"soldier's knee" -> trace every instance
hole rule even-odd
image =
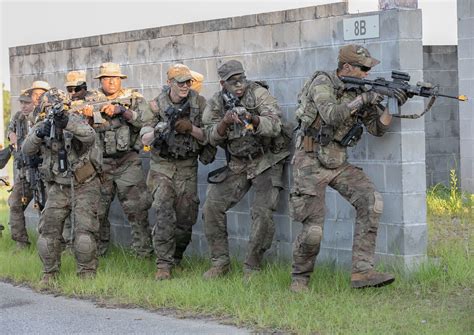
[[[74,243],[75,252],[77,260],[81,263],[85,263],[90,262],[94,258],[96,251],[96,243],[94,238],[90,234],[82,233],[77,233],[75,238]]]
[[[311,246],[316,246],[320,244],[322,237],[322,228],[318,226],[311,226],[307,231],[307,233],[304,240],[304,243]]]
[[[217,213],[221,213],[224,212],[225,214],[225,204],[221,202],[212,200],[208,198],[205,202],[203,206],[203,216],[204,218],[213,216]]]
[[[353,204],[357,210],[367,210],[373,213],[380,214],[383,212],[383,198],[381,194],[377,191],[373,191],[359,196],[353,202]]]

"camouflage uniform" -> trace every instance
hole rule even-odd
[[[77,264],[77,271],[79,275],[94,275],[97,268],[97,246],[96,242],[99,230],[97,200],[100,195],[99,180],[96,172],[100,152],[94,151],[95,134],[93,129],[79,115],[69,113],[67,123],[64,129],[56,128],[56,138],[52,139],[48,137],[41,138],[38,133],[47,121],[37,123],[27,137],[22,148],[23,154],[30,155],[41,152],[42,163],[39,168],[43,180],[48,183],[48,198],[39,223],[39,235],[37,243],[38,251],[43,264],[44,280],[50,276],[56,275],[59,271],[63,246],[62,234],[64,221],[70,214],[74,216],[74,253]],[[66,102],[65,94],[61,91],[54,89],[45,94],[42,99],[44,103],[52,99],[60,99],[59,101]],[[67,156],[66,172],[60,172],[59,156],[65,152]]]
[[[290,199],[292,219],[303,223],[303,229],[294,242],[292,276],[307,281],[313,271],[315,259],[320,249],[325,213],[325,197],[326,187],[330,186],[337,191],[356,208],[357,212],[353,245],[352,272],[364,272],[372,269],[374,265],[374,253],[378,224],[383,208],[383,200],[381,194],[377,192],[373,184],[361,169],[347,162],[347,149],[339,143],[356,123],[358,118],[347,106],[360,92],[346,89],[336,73],[316,72],[303,90],[304,94],[299,108],[296,113],[306,131],[303,143],[297,145],[293,167],[294,184]],[[389,128],[379,121],[381,111],[377,106],[365,107],[361,120],[369,133],[376,136],[382,136]],[[329,133],[328,145],[321,145],[317,139],[321,134],[319,130],[322,124]],[[310,140],[309,148],[303,144]],[[355,145],[359,139],[356,139],[351,145]]]
[[[100,232],[100,240],[99,251],[101,255],[105,254],[110,240],[110,224],[108,217],[110,206],[116,194],[129,221],[132,231],[132,247],[139,256],[148,256],[153,253],[148,220],[148,210],[151,205],[151,197],[147,191],[140,158],[138,153],[142,146],[139,136],[139,132],[142,124],[140,115],[151,108],[141,94],[131,89],[123,89],[114,99],[129,100],[130,108],[133,112],[133,120],[127,121],[120,116],[111,116],[101,113],[105,123],[98,124],[94,122],[93,126],[97,133],[99,143],[103,150],[103,171],[101,177],[101,202],[99,208]],[[99,88],[97,100],[104,101],[109,100],[104,92]]]
[[[215,156],[205,142],[200,142],[189,134],[176,134],[175,136],[175,143],[172,147],[163,143],[159,149],[152,146],[150,168],[147,180],[148,191],[154,196],[152,206],[156,213],[157,220],[152,232],[158,269],[171,269],[172,266],[180,263],[184,252],[191,239],[192,227],[196,223],[199,207],[199,199],[197,189],[197,182],[198,156],[201,161],[206,164]],[[183,104],[173,104],[170,98],[169,89],[164,91],[151,102],[153,115],[143,114],[144,126],[141,131],[142,135],[152,131],[159,122],[167,122],[168,118],[164,112],[169,108],[180,108]],[[189,118],[192,124],[197,127],[202,127],[202,116],[206,103],[205,99],[196,92],[191,90],[185,100],[189,102],[190,112]]]
[[[228,176],[222,183],[208,185],[207,196],[203,209],[203,214],[205,233],[210,249],[213,268],[228,268],[230,261],[228,243],[226,211],[238,203],[253,185],[255,190],[255,197],[251,211],[252,222],[246,259],[244,264],[246,270],[256,270],[260,268],[263,255],[271,246],[275,229],[272,217],[278,202],[279,193],[283,186],[282,175],[284,160],[289,154],[288,147],[278,147],[276,139],[280,139],[282,125],[280,109],[276,100],[263,85],[256,82],[248,82],[248,85],[240,101],[250,114],[260,117],[260,122],[254,134],[244,135],[234,131],[235,124],[228,128],[225,136],[220,136],[217,130],[219,122],[223,119],[225,111],[222,92],[218,92],[209,100],[203,116],[203,120],[211,145],[224,147],[230,155],[230,160],[228,164]]]
[[[32,199],[33,195],[28,179],[27,181],[26,161],[20,151],[26,136],[34,123],[33,112],[26,116],[19,111],[13,117],[8,128],[8,133],[15,133],[17,136],[17,151],[14,152],[14,184],[13,191],[9,194],[8,203],[10,209],[9,222],[11,231],[12,239],[17,242],[23,245],[30,245],[26,228],[24,211]]]

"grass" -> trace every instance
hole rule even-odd
[[[242,283],[242,268],[239,262],[233,262],[231,275],[222,279],[206,283],[201,277],[210,262],[201,258],[185,258],[183,266],[175,271],[173,281],[157,282],[153,280],[155,269],[154,261],[137,259],[121,248],[115,246],[105,258],[100,259],[98,275],[94,280],[79,280],[75,275],[75,265],[73,257],[68,254],[63,254],[61,274],[52,290],[67,296],[93,298],[100,305],[111,305],[138,306],[182,317],[208,317],[217,319],[221,322],[249,327],[256,330],[308,334],[464,334],[474,332],[473,302],[474,294],[474,264],[472,256],[472,211],[464,201],[459,212],[430,212],[428,217],[430,261],[422,265],[416,272],[408,273],[398,270],[396,283],[382,289],[356,290],[349,289],[349,273],[327,267],[318,267],[310,281],[311,291],[307,294],[293,294],[288,291],[290,280],[290,265],[286,263],[267,263],[262,272],[248,284]],[[41,274],[41,265],[35,248],[14,254],[14,245],[7,233],[0,240],[0,278],[18,283],[25,283],[37,290]],[[436,201],[449,200],[439,187],[428,195],[428,209]],[[0,222],[6,222],[7,214],[5,207],[0,212]]]

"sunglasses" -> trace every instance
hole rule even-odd
[[[80,92],[83,88],[83,86],[69,86],[71,87],[67,87],[67,92],[70,93],[75,93],[73,92],[77,93]]]
[[[187,87],[191,87],[192,85],[192,81],[191,79],[183,82],[179,82],[175,80],[174,81],[178,87],[182,88],[183,87],[186,85]]]
[[[364,72],[369,72],[371,69],[371,67],[364,66],[359,64],[350,64],[353,66],[360,68],[361,71]]]
[[[242,76],[240,77],[228,80],[225,82],[232,86],[237,86],[239,83],[243,85],[244,84],[246,83],[246,76]]]

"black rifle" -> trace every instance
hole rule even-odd
[[[439,85],[434,86],[429,83],[419,82],[415,85],[409,85],[410,76],[408,73],[397,71],[392,71],[392,76],[393,81],[389,81],[382,77],[377,78],[373,80],[344,76],[339,78],[345,83],[347,88],[353,87],[371,91],[384,95],[388,97],[388,107],[391,114],[398,114],[394,117],[416,119],[422,116],[431,109],[437,97],[444,97],[461,101],[467,101],[467,97],[463,95],[457,96],[452,96],[439,93]],[[409,98],[416,96],[431,98],[425,110],[420,114],[404,115],[400,115],[400,107],[398,106],[398,102],[394,94],[395,89],[403,90]]]
[[[166,117],[166,121],[164,123],[160,122],[155,129],[155,137],[150,145],[156,148],[161,148],[161,153],[165,155],[167,154],[167,149],[175,145],[175,140],[176,134],[175,125],[177,120],[190,116],[190,103],[188,99],[187,101],[178,108],[172,105],[167,108],[164,113]],[[159,126],[164,125],[161,127]]]
[[[224,102],[224,111],[231,111],[235,113],[244,126],[243,134],[244,136],[249,132],[253,132],[254,129],[251,118],[249,118],[249,114],[246,109],[241,103],[239,99],[235,95],[228,91],[222,91],[222,95]],[[240,133],[240,127],[234,126],[234,131]]]
[[[46,190],[45,185],[43,181],[40,176],[39,166],[42,162],[42,158],[36,154],[37,155],[28,156],[26,161],[26,165],[28,169],[28,177],[31,189],[33,194],[34,204],[33,206],[41,211],[42,211],[45,205],[46,199]]]

